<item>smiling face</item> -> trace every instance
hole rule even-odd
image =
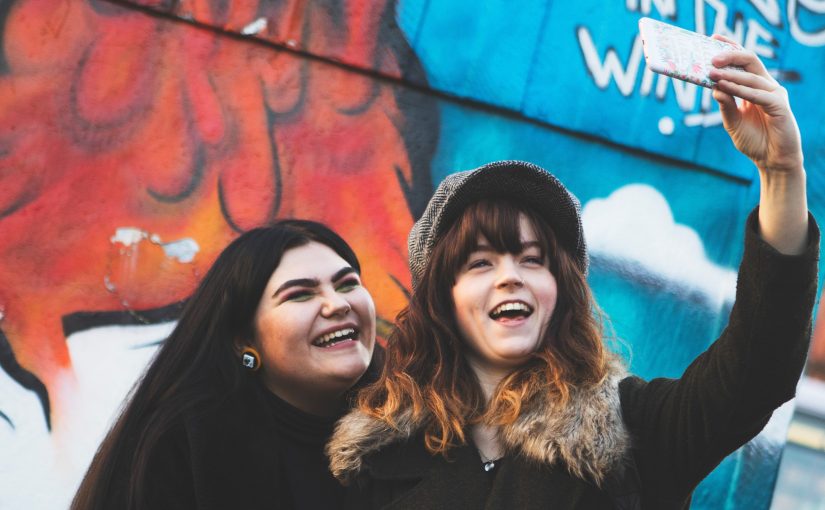
[[[557,295],[556,279],[549,269],[548,259],[530,222],[524,214],[519,215],[521,251],[517,253],[501,252],[495,250],[484,236],[479,235],[476,246],[458,272],[452,291],[456,319],[462,338],[468,345],[468,358],[473,369],[488,374],[505,374],[524,364],[539,347],[556,305]]]
[[[255,337],[252,344],[261,353],[263,381],[269,390],[298,408],[316,414],[329,414],[337,409],[343,394],[353,386],[366,370],[370,362],[375,342],[375,308],[371,296],[361,284],[360,275],[332,249],[321,243],[310,243],[287,250],[269,280],[254,317]]]

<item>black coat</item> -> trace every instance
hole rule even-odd
[[[270,510],[281,507],[276,503],[278,481],[283,478],[280,437],[274,433],[275,427],[271,409],[262,392],[254,383],[213,406],[193,414],[163,436],[161,441],[152,452],[146,484],[149,507],[157,510],[172,509],[224,510],[229,508]]]
[[[330,445],[333,471],[351,480],[348,506],[360,509],[534,509],[687,509],[693,489],[724,457],[755,436],[768,421],[774,409],[793,397],[805,360],[811,332],[811,319],[816,290],[819,231],[810,217],[809,246],[802,256],[783,256],[758,237],[754,212],[746,229],[745,251],[738,277],[736,300],[727,326],[720,338],[688,367],[681,378],[645,381],[636,377],[619,377],[588,397],[578,399],[570,418],[558,418],[552,404],[540,403],[522,412],[533,416],[501,429],[507,453],[496,469],[495,478],[481,469],[481,459],[472,444],[452,449],[448,459],[428,454],[423,445],[419,424],[403,424],[395,430],[356,411],[343,419]],[[580,461],[596,451],[595,463],[605,456],[614,456],[618,448],[622,453],[604,469]],[[589,423],[615,411],[592,406],[616,401],[618,420],[607,419],[593,427]],[[537,440],[547,452],[535,452]],[[576,430],[584,430],[585,440],[577,437]],[[561,450],[574,451],[566,457]]]
[[[210,400],[190,412],[162,437],[151,453],[146,481],[147,507],[156,510],[259,510],[296,509],[291,492],[302,488],[306,491],[304,496],[295,498],[307,506],[315,506],[312,501],[342,500],[343,489],[329,474],[323,447],[332,431],[332,421],[308,416],[293,408],[268,392],[254,377],[250,376],[247,382],[226,397]],[[376,344],[370,367],[353,390],[376,379],[383,362],[383,350]],[[299,431],[302,441],[296,442],[293,435],[284,432],[287,428],[296,429],[292,419],[300,415],[297,426],[309,430]],[[291,427],[284,427],[284,414]],[[112,508],[123,506],[115,503]]]

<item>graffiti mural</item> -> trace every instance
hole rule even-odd
[[[610,342],[642,377],[675,376],[719,334],[731,305],[745,217],[757,200],[754,169],[730,144],[719,123],[718,111],[705,90],[647,72],[636,30],[638,17],[649,16],[707,33],[723,32],[759,54],[789,90],[803,132],[813,214],[825,214],[825,143],[825,109],[817,85],[825,72],[825,16],[815,0],[552,0],[431,2],[424,0],[307,0],[228,2],[217,0],[4,0],[0,7],[0,453],[0,508],[65,508],[114,412],[172,327],[181,307],[218,252],[240,232],[280,217],[305,217],[326,222],[349,239],[364,262],[366,284],[375,296],[383,332],[387,331],[409,288],[405,236],[434,187],[445,175],[495,159],[515,158],[533,161],[554,171],[580,197],[592,260],[589,280],[614,329]],[[727,459],[696,492],[693,509],[768,509],[791,407],[784,407],[754,441]],[[825,341],[813,349],[825,361]]]
[[[2,59],[0,66],[0,361],[3,369],[0,427],[4,435],[1,508],[47,508],[43,505],[12,505],[16,492],[27,485],[57,508],[64,507],[101,435],[88,432],[102,430],[191,291],[221,249],[239,232],[283,216],[322,220],[346,236],[365,263],[365,282],[375,295],[384,329],[404,303],[409,282],[405,250],[405,236],[430,192],[429,160],[437,133],[437,115],[426,95],[415,99],[398,86],[256,42],[243,41],[217,30],[154,16],[133,7],[98,1],[21,0],[1,3]],[[411,59],[402,34],[394,25],[393,5],[375,2],[368,12],[348,12],[344,1],[294,5],[295,37],[304,44],[333,44],[353,32],[369,41],[343,51],[402,73],[401,63]],[[212,16],[277,19],[267,3],[244,2],[239,14],[216,1],[197,4]],[[37,479],[45,471],[55,476],[55,494],[45,495],[24,478]],[[29,443],[40,459],[27,455],[20,445]],[[19,449],[17,457],[7,457],[9,441]],[[94,411],[95,393],[106,412]],[[417,72],[405,63],[404,74]]]

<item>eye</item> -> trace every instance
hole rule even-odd
[[[537,255],[530,255],[523,257],[522,262],[529,265],[544,266],[545,264],[544,257]]]
[[[479,259],[474,259],[470,260],[467,264],[467,269],[470,270],[478,268],[486,267],[491,265],[490,261],[482,258],[477,258]]]
[[[361,285],[359,280],[355,278],[349,278],[339,283],[336,287],[336,291],[345,293],[353,290],[357,288]]]
[[[314,295],[311,291],[307,290],[300,290],[289,294],[284,299],[284,301],[299,302],[304,302],[310,300]]]

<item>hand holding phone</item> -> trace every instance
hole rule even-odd
[[[639,19],[639,28],[642,39],[646,63],[652,71],[712,89],[715,84],[708,74],[714,67],[711,61],[714,56],[726,51],[743,49],[739,45],[716,39],[646,17]],[[728,68],[741,70],[741,67],[731,66]]]

